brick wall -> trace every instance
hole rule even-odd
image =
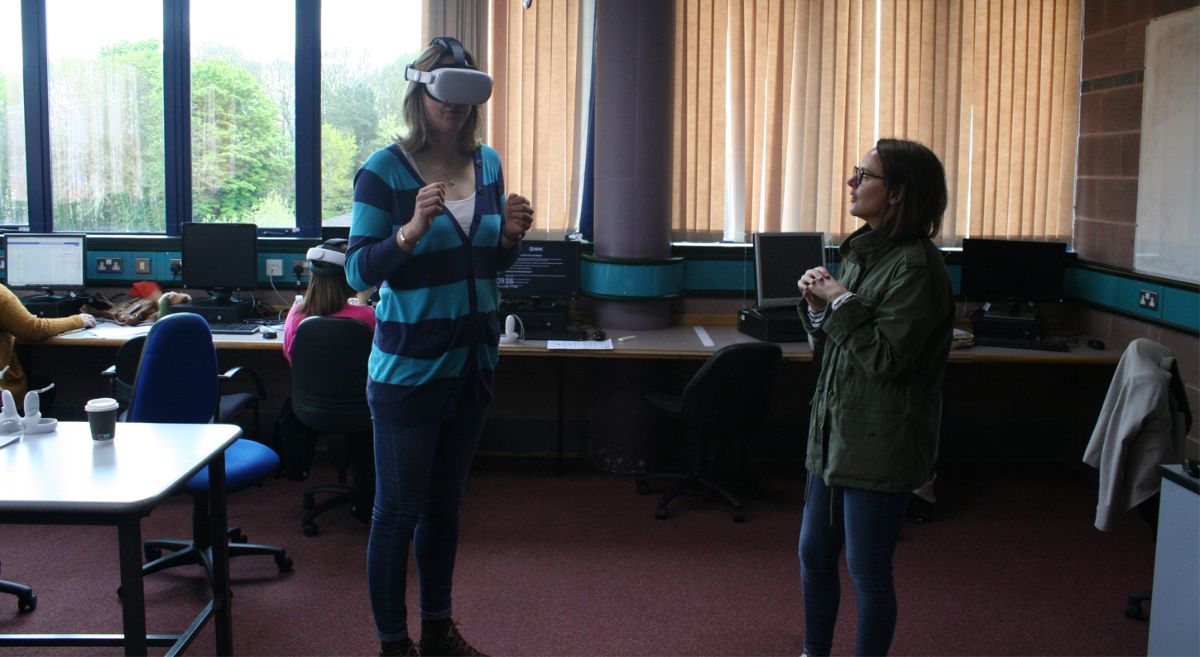
[[[1084,9],[1081,99],[1074,247],[1083,259],[1126,269],[1132,269],[1136,214],[1146,25],[1151,19],[1198,6],[1200,0],[1085,0]],[[1193,458],[1200,450],[1200,341],[1196,336],[1125,317],[1097,311],[1086,311],[1081,319],[1084,330],[1108,342],[1110,347],[1122,348],[1136,337],[1146,337],[1161,343],[1176,352],[1187,387],[1192,408],[1198,422],[1191,432],[1188,449]]]

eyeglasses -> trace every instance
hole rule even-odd
[[[885,176],[872,173],[861,167],[855,166],[853,169],[855,185],[862,185],[864,178],[871,177],[882,180],[886,180]]]

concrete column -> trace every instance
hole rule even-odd
[[[595,230],[595,256],[608,259],[664,259],[670,257],[670,180],[674,2],[667,0],[603,0],[596,3]],[[607,329],[661,329],[669,324],[669,300],[610,301],[598,300],[595,307],[599,324]]]

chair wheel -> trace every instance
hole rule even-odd
[[[28,596],[24,595],[18,596],[18,608],[19,612],[31,612],[37,608],[37,594],[31,592]]]
[[[734,509],[732,514],[734,523],[744,523],[746,520],[746,514],[744,510],[739,508],[740,509]]]
[[[636,481],[636,489],[638,494],[643,495],[647,495],[653,492],[651,488],[647,482],[640,479]]]
[[[1136,620],[1146,620],[1141,604],[1136,601],[1128,601],[1125,611],[1125,615],[1129,618]]]
[[[304,535],[308,537],[316,536],[319,530],[318,526],[312,522],[304,522],[302,530]]]
[[[275,562],[280,573],[292,572],[293,568],[293,560],[281,554],[275,557]]]
[[[655,515],[656,519],[664,520],[668,518],[668,509],[664,506],[660,506],[656,508]]]
[[[230,535],[230,543],[250,543],[248,536],[239,530]]]
[[[144,546],[144,554],[147,561],[152,561],[156,560],[162,556],[162,549],[160,548],[149,546]]]

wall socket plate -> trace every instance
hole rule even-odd
[[[265,272],[266,276],[270,277],[283,276],[283,265],[281,259],[266,259],[265,264]]]
[[[135,257],[134,261],[135,265],[135,274],[151,274],[151,258],[143,257]]]
[[[1157,291],[1149,290],[1139,290],[1139,307],[1149,310],[1158,310],[1159,294]]]
[[[97,273],[123,273],[123,258],[119,257],[97,257],[95,261]]]

